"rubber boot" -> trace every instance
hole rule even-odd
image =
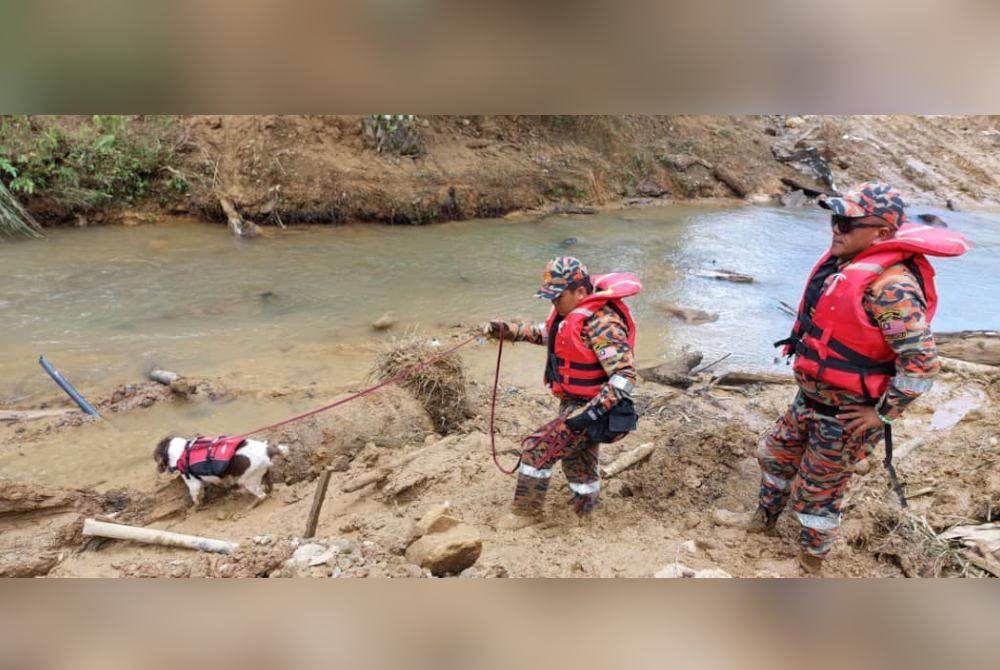
[[[756,533],[771,536],[777,536],[777,531],[776,527],[779,516],[779,513],[773,514],[770,513],[763,507],[759,505],[757,509],[746,523],[745,528],[748,533]]]
[[[805,549],[800,549],[798,556],[798,563],[803,572],[808,576],[821,576],[824,558],[808,553]]]
[[[503,530],[515,530],[536,524],[543,520],[542,510],[550,479],[536,478],[519,473],[517,479],[514,498],[510,510],[498,523],[498,527]]]

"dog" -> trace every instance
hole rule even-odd
[[[251,509],[261,503],[271,491],[272,485],[269,474],[273,458],[278,455],[288,456],[289,448],[283,445],[271,446],[265,441],[251,439],[219,437],[213,438],[200,436],[192,440],[168,435],[157,444],[153,454],[159,472],[179,472],[188,489],[196,509],[203,503],[205,485],[239,485],[255,497]]]

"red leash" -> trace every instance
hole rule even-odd
[[[502,353],[504,338],[505,325],[501,323],[499,327],[499,341],[496,368],[492,396],[490,418],[490,436],[492,455],[493,460],[498,470],[507,475],[512,476],[517,472],[522,460],[520,454],[512,469],[507,470],[499,462],[495,441],[495,412],[497,400]],[[544,443],[549,445],[542,459],[544,463],[564,447],[552,439],[552,434],[565,418],[565,414],[560,414],[560,416],[546,424],[542,435],[538,437],[536,443]],[[533,435],[522,439],[522,454],[527,442],[533,439]]]
[[[268,425],[240,435],[240,437],[245,437],[272,429],[318,414],[362,397],[369,395],[382,388],[400,381],[446,357],[457,350],[476,340],[480,336],[476,335],[463,341],[440,354],[426,361],[414,365],[406,369],[395,376],[376,385],[354,394],[348,397],[318,408],[276,423]],[[494,388],[494,403],[496,396],[496,388]]]
[[[498,470],[506,475],[513,476],[519,467],[521,462],[520,455],[512,469],[508,470],[503,467],[499,461],[495,441],[495,411],[496,407],[503,345],[504,339],[505,324],[501,323],[499,326],[499,339],[497,359],[492,396],[490,416],[490,436],[492,455],[493,460]]]

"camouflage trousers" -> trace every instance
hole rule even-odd
[[[789,408],[762,441],[757,454],[762,476],[758,503],[771,515],[778,515],[789,503],[802,527],[798,541],[803,549],[814,556],[825,557],[839,535],[842,507],[854,464],[868,457],[883,436],[883,428],[871,429],[859,437],[846,434],[839,419],[821,414],[810,408],[800,391]]]
[[[547,445],[529,446],[522,451],[514,500],[514,507],[539,511],[544,500],[556,461],[560,461],[572,495],[571,503],[579,516],[587,515],[596,508],[599,498],[600,485],[599,470],[599,443],[590,441],[584,433],[573,435],[563,448],[554,453],[548,453]],[[564,400],[562,411],[571,410],[580,405]]]

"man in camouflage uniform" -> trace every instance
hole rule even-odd
[[[582,328],[581,337],[595,354],[607,379],[593,398],[588,400],[569,395],[561,395],[560,414],[566,418],[554,429],[556,440],[564,445],[553,454],[545,442],[528,446],[522,452],[511,513],[499,523],[504,529],[517,529],[539,521],[555,461],[560,460],[572,494],[571,504],[580,518],[589,515],[598,504],[600,485],[598,465],[599,443],[589,438],[585,428],[597,417],[605,415],[620,403],[627,401],[629,408],[636,377],[626,320],[610,303],[606,303],[588,318]],[[556,313],[565,317],[594,291],[587,267],[576,258],[560,257],[548,262],[544,276],[546,281],[535,296],[552,301]],[[491,321],[483,327],[488,336],[498,338],[502,330],[506,340],[547,346],[549,334],[544,323],[533,325],[516,322]]]
[[[912,270],[902,263],[887,268],[866,289],[861,304],[870,324],[878,327],[885,341],[895,353],[895,373],[882,397],[873,405],[872,400],[796,371],[799,391],[790,407],[763,440],[757,455],[762,474],[758,507],[749,524],[750,531],[773,534],[779,514],[789,503],[801,524],[799,563],[808,574],[819,574],[825,557],[838,536],[845,492],[856,465],[870,456],[875,445],[883,438],[885,426],[900,416],[908,405],[930,388],[939,368],[934,340],[928,324],[924,294],[920,283]],[[855,256],[877,241],[892,238],[905,220],[904,204],[898,193],[885,184],[865,183],[844,196],[821,199],[819,205],[832,211],[834,228],[830,262],[840,271]],[[824,293],[840,275],[834,271],[821,285]],[[820,413],[823,408],[835,408],[835,412]],[[843,226],[838,217],[851,220]],[[856,469],[866,471],[867,462]]]

